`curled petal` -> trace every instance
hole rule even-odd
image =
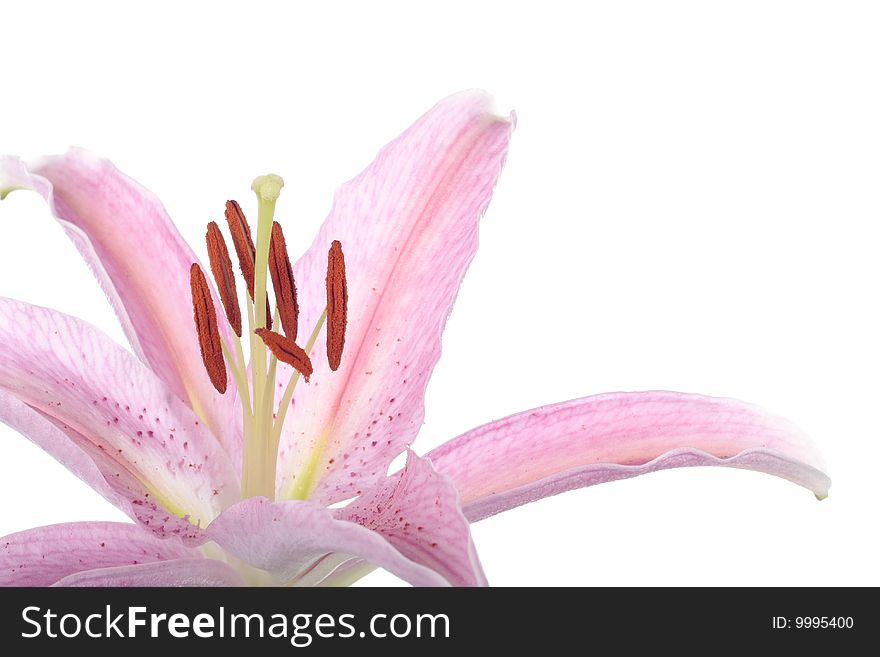
[[[413,441],[424,419],[424,389],[440,353],[440,337],[465,271],[476,250],[479,219],[486,209],[504,161],[513,124],[512,118],[494,114],[489,96],[477,91],[458,94],[440,102],[397,139],[384,148],[364,172],[338,190],[331,211],[308,253],[293,268],[301,287],[300,326],[310,330],[324,310],[327,245],[338,239],[345,249],[348,306],[344,356],[329,353],[321,341],[310,354],[319,386],[298,387],[280,447],[279,483],[281,497],[306,496],[326,504],[352,497],[356,487],[383,479],[391,461]],[[349,471],[356,471],[362,479],[352,482]]]
[[[447,477],[438,473],[427,459],[420,458],[410,450],[405,468],[399,477],[388,477],[336,514],[338,518],[350,520],[381,534],[405,556],[438,572],[454,586],[484,586],[487,582],[473,544],[467,519],[462,514],[456,489]]]
[[[823,470],[823,463],[809,438],[790,423],[743,402],[682,393],[665,392],[609,393],[534,409],[479,427],[446,443],[428,454],[437,469],[451,478],[459,492],[465,514],[472,522],[535,500],[569,490],[673,467],[716,466],[750,469],[781,477],[812,490],[820,499],[826,496],[831,482]]]
[[[63,155],[48,157],[29,165],[14,157],[0,157],[0,192],[14,188],[32,190],[40,194],[93,271],[115,310],[133,350],[166,384],[180,398],[186,400],[209,425],[231,454],[241,439],[227,428],[234,426],[235,398],[217,395],[201,362],[198,341],[194,339],[192,328],[192,306],[188,276],[190,265],[199,261],[178,232],[158,199],[151,193],[123,174],[109,162],[82,150],[74,149]],[[230,330],[224,325],[222,331],[227,338]]]
[[[258,568],[268,571],[280,582],[294,584],[301,579],[307,579],[311,571],[325,559],[334,558],[337,553],[357,556],[388,571],[417,586],[444,586],[449,584],[445,578],[430,568],[408,559],[379,534],[355,523],[334,518],[331,511],[312,502],[298,501],[271,502],[261,496],[244,500],[225,510],[207,529],[208,536],[227,552]]]
[[[0,586],[48,586],[63,578],[85,570],[118,566],[140,564],[199,556],[198,552],[185,547],[180,541],[160,539],[135,524],[108,522],[80,522],[39,527],[0,538]]]
[[[364,492],[352,503],[334,513],[336,519],[358,524],[381,536],[406,559],[431,569],[443,578],[442,583],[457,586],[483,586],[487,583],[471,537],[469,525],[461,510],[457,492],[449,479],[436,471],[428,460],[417,456],[410,450],[404,471],[383,480],[372,489]],[[311,565],[301,569],[294,582],[298,585],[344,586],[356,581],[371,571],[378,564],[400,575],[400,570],[394,571],[387,563],[369,562],[361,549],[354,546],[317,557],[313,554]],[[415,584],[439,585],[441,580],[409,579]]]
[[[269,571],[282,581],[299,585],[318,584],[330,577],[338,579],[341,571],[364,571],[370,564],[384,568],[415,585],[440,586],[483,586],[486,580],[472,541],[468,523],[460,509],[457,492],[448,478],[438,473],[429,462],[410,452],[403,472],[383,480],[345,508],[332,512],[309,502],[271,503],[262,498],[246,500],[223,513],[208,529],[208,535],[222,547],[252,565]]]

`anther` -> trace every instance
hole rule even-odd
[[[227,377],[213,301],[205,276],[199,265],[194,263],[191,267],[191,288],[193,301],[194,317],[202,358],[210,379],[215,388],[222,394],[227,390]]]
[[[306,352],[290,338],[267,329],[259,328],[254,331],[263,341],[277,359],[290,365],[302,374],[307,383],[313,371],[312,364]]]
[[[298,316],[299,312],[295,282],[282,229],[279,223],[273,221],[268,264],[275,293],[276,302],[281,322],[286,336],[292,340],[296,340],[298,327]]]
[[[229,323],[238,337],[242,336],[242,320],[239,306],[234,275],[228,251],[222,234],[216,222],[209,222],[206,237],[209,258],[211,269],[219,290],[221,300]]]
[[[255,249],[249,225],[238,203],[230,199],[226,204],[225,215],[229,228],[241,271],[252,298],[254,293],[254,271]]]
[[[255,264],[256,250],[252,238],[250,228],[245,216],[238,203],[230,199],[226,204],[225,216],[228,224],[242,275],[246,283],[247,289],[252,300],[254,300],[255,274]],[[267,295],[266,302],[266,326],[271,328],[271,311]]]
[[[331,370],[336,371],[340,364],[345,342],[345,333],[347,321],[347,306],[348,296],[344,257],[341,244],[338,240],[334,240],[328,254],[328,263],[326,279],[327,307],[327,352],[328,362]]]

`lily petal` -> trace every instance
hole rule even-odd
[[[673,467],[720,466],[755,470],[784,478],[812,490],[820,499],[826,496],[830,484],[821,459],[809,438],[789,422],[740,401],[672,392],[609,393],[538,408],[479,427],[444,444],[428,454],[437,469],[455,481],[466,517],[473,522],[506,510],[557,493]]]
[[[198,556],[197,552],[172,539],[162,540],[134,524],[107,522],[80,522],[39,527],[0,538],[0,586],[48,586],[63,578],[81,571],[114,566],[130,565]]]
[[[475,550],[468,522],[462,512],[457,491],[449,478],[437,472],[429,460],[417,456],[409,450],[406,466],[400,476],[389,477],[337,513],[337,518],[353,521],[382,535],[406,557],[431,568],[442,575],[454,586],[485,586],[487,582]]]
[[[224,562],[211,559],[196,557],[142,564],[101,568],[79,572],[59,580],[52,586],[65,587],[236,587],[245,586],[245,582],[235,570]]]
[[[356,556],[385,569],[416,586],[448,586],[447,580],[432,569],[408,559],[379,534],[355,523],[334,518],[332,512],[324,507],[309,501],[293,501],[271,502],[262,496],[246,499],[227,509],[208,527],[206,534],[226,551],[253,566],[270,572],[280,582],[296,584],[298,579],[308,577],[312,569],[319,566],[324,559],[335,558],[338,554]]]
[[[424,418],[424,390],[440,352],[440,337],[463,275],[477,248],[478,221],[486,209],[506,156],[514,119],[492,114],[490,98],[483,92],[465,92],[443,100],[382,151],[363,173],[337,190],[332,209],[310,250],[295,266],[296,281],[301,282],[301,326],[308,332],[324,310],[324,289],[328,247],[338,239],[344,249],[348,283],[348,325],[340,368],[331,373],[326,358],[326,345],[319,342],[310,356],[315,367],[311,385],[298,387],[281,445],[279,475],[280,497],[310,498],[323,504],[349,498],[386,476],[388,464],[414,439]]]
[[[199,261],[177,231],[160,202],[154,195],[123,174],[109,162],[80,149],[73,149],[64,155],[49,157],[29,166],[16,157],[0,157],[0,196],[14,189],[30,189],[40,194],[93,271],[109,299],[136,354],[157,373],[177,396],[187,401],[215,432],[231,453],[236,448],[238,438],[229,430],[236,410],[233,395],[217,395],[202,365],[193,325],[189,275],[190,265]],[[229,334],[228,325],[221,323],[225,335]]]
[[[0,419],[18,429],[82,477],[131,516],[160,535],[175,534],[198,542],[197,526],[205,527],[222,509],[239,497],[237,474],[228,456],[190,409],[157,376],[131,354],[95,328],[81,320],[47,309],[0,297]]]

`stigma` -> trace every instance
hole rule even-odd
[[[254,179],[251,188],[263,201],[270,202],[275,202],[280,195],[281,190],[284,185],[283,179],[279,176],[275,174],[261,175]]]

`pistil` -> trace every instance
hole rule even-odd
[[[251,365],[255,415],[254,430],[255,436],[245,438],[245,454],[249,457],[251,471],[246,488],[242,493],[246,497],[261,495],[274,500],[275,480],[268,481],[269,438],[272,422],[271,406],[274,399],[267,397],[274,394],[274,367],[270,367],[273,381],[268,381],[266,368],[267,358],[265,343],[258,339],[252,341]],[[251,186],[258,199],[257,236],[254,263],[254,300],[267,297],[267,278],[270,240],[276,202],[284,182],[279,176],[271,174],[256,178]],[[254,333],[267,327],[268,323],[258,311],[255,315]]]

